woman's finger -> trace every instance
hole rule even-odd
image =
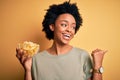
[[[20,49],[16,48],[16,56],[19,60],[21,57],[21,53]]]

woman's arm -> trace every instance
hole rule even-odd
[[[102,73],[100,73],[93,71],[93,77],[92,75],[91,79],[88,80],[103,80],[102,77]],[[97,71],[99,68],[97,69],[96,67]]]
[[[32,58],[31,57],[27,57],[26,55],[26,58],[23,54],[26,52],[24,50],[20,49],[17,48],[16,51],[17,55],[16,53],[16,56],[22,65],[25,70],[25,73],[24,80],[32,80],[31,72]]]
[[[31,71],[25,71],[25,73],[24,80],[32,80],[31,73]]]
[[[93,74],[92,77],[87,80],[104,80],[102,78],[102,74],[100,73],[94,72],[93,70]]]
[[[92,52],[92,56],[94,65],[93,66],[93,74],[91,78],[92,79],[87,79],[90,80],[102,80],[102,72],[98,71],[100,70],[101,67],[102,69],[102,64],[104,56],[104,54],[108,51],[99,50],[101,49],[97,49],[93,51]]]

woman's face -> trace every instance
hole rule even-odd
[[[61,44],[68,44],[70,40],[74,37],[76,25],[76,22],[73,16],[70,14],[64,13],[66,14],[61,14],[57,19],[55,22],[55,25],[52,25],[52,29],[54,32],[54,41],[55,41]]]

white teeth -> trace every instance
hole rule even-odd
[[[68,34],[63,34],[65,35],[63,36],[70,37],[70,35]]]

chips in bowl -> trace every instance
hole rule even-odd
[[[34,43],[30,41],[26,41],[22,43],[20,43],[18,44],[18,48],[23,50],[27,52],[23,54],[25,55],[23,56],[27,56],[31,57],[39,51],[39,44]]]

